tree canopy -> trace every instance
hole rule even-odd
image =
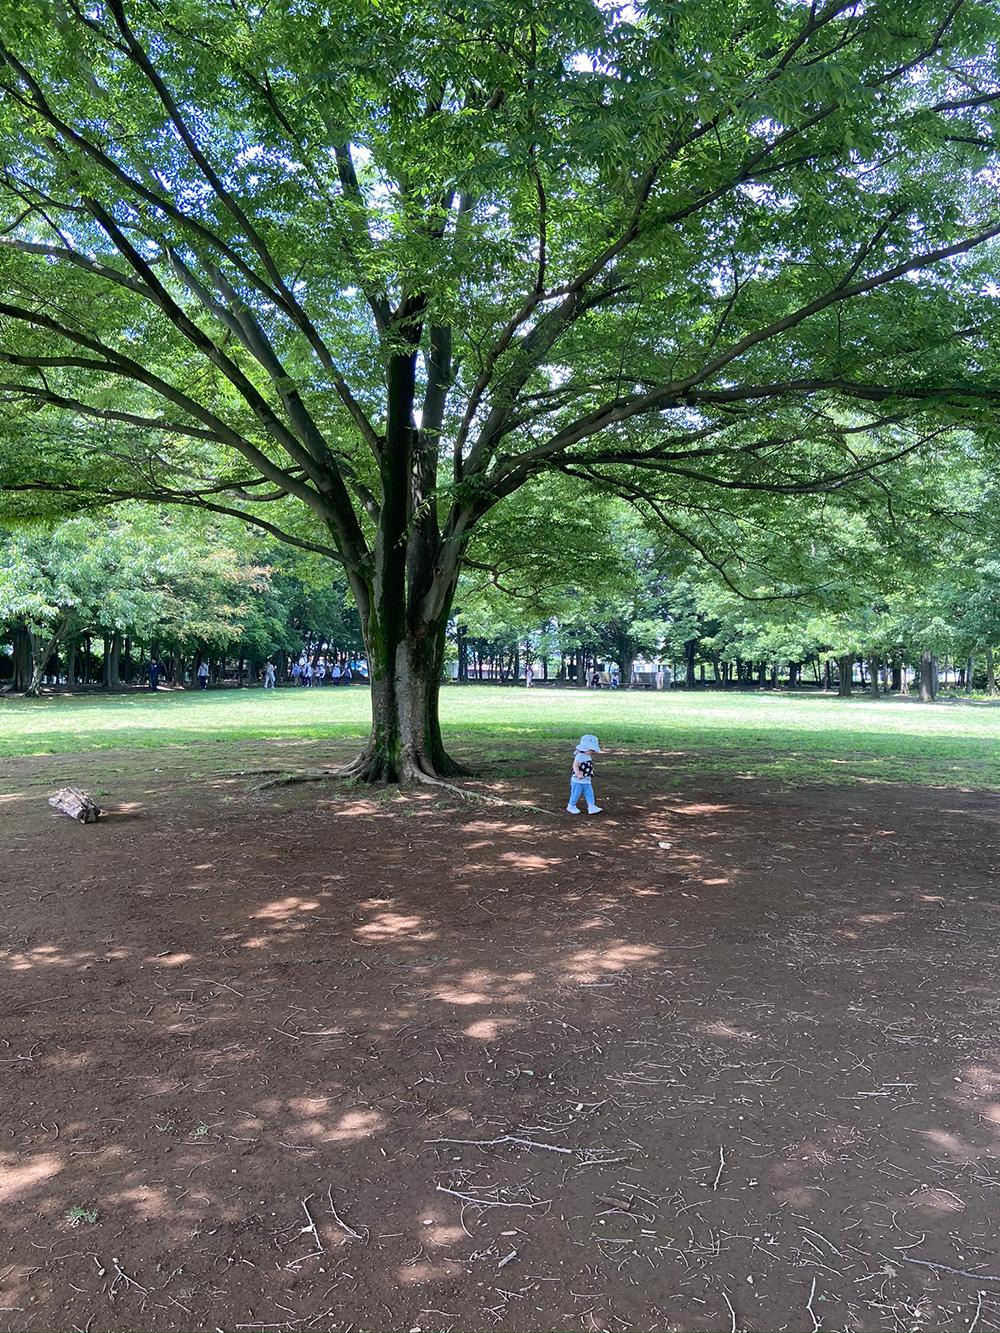
[[[991,443],[996,409],[996,45],[1000,19],[995,0],[719,0],[622,6],[578,0],[537,7],[494,0],[346,0],[333,8],[317,0],[159,0],[6,0],[0,48],[0,392],[3,403],[0,479],[17,511],[135,497],[231,514],[342,566],[358,607],[373,672],[373,734],[358,773],[430,778],[449,769],[437,726],[436,691],[448,615],[476,529],[525,485],[555,472],[622,497],[676,540],[694,542],[706,516],[733,522],[760,500],[878,487],[881,473],[961,424]]]

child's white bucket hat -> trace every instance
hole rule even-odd
[[[600,753],[600,748],[597,737],[592,734],[586,734],[581,737],[576,750],[585,750]]]

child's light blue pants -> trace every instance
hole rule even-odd
[[[569,803],[570,807],[577,807],[581,796],[585,797],[589,809],[595,807],[596,801],[591,780],[581,781],[571,778],[571,789]]]

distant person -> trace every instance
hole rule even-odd
[[[162,663],[158,660],[154,658],[149,661],[147,669],[149,688],[152,691],[157,691],[159,679],[162,669]]]
[[[317,686],[322,686],[326,680],[327,670],[325,659],[321,658],[314,669],[314,681]]]
[[[601,674],[599,670],[594,669],[589,678],[589,687],[592,688],[597,689],[601,688]]]
[[[619,688],[620,684],[620,670],[616,667],[612,667],[610,674],[610,686],[613,690]]]
[[[350,685],[353,679],[353,675],[350,664],[346,663],[341,672],[341,685]]]
[[[342,670],[339,661],[335,661],[332,668],[331,675],[332,682],[334,686],[339,686],[342,681]]]
[[[527,689],[533,686],[533,676],[534,674],[532,664],[526,664],[525,669],[525,685]]]
[[[274,689],[276,686],[276,670],[273,661],[267,661],[265,665],[264,678],[264,689]]]
[[[301,681],[301,671],[302,669],[300,663],[296,660],[291,669],[291,674],[293,685],[296,686],[300,685]]]
[[[210,670],[209,665],[206,659],[202,658],[199,664],[196,672],[200,689],[207,690],[209,683]]]
[[[577,745],[572,766],[570,798],[566,811],[574,816],[579,814],[579,799],[586,798],[588,814],[595,815],[602,812],[602,807],[597,806],[593,788],[593,774],[594,768],[592,754],[601,753],[597,737],[592,734],[584,734]]]
[[[306,687],[311,687],[313,680],[313,668],[308,659],[302,667],[302,684]]]

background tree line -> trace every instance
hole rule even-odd
[[[995,554],[1000,523],[988,462],[969,435],[952,431],[933,454],[910,459],[896,471],[891,491],[878,485],[810,498],[767,496],[702,513],[699,527],[684,540],[637,516],[636,508],[609,491],[583,487],[571,477],[551,478],[494,516],[469,555],[449,625],[443,679],[516,683],[530,667],[538,683],[585,684],[593,670],[614,664],[625,688],[637,658],[666,662],[678,687],[792,687],[901,692],[913,687],[933,699],[943,673],[966,689],[996,690],[995,650],[1000,647],[1000,559]],[[0,688],[37,692],[45,675],[62,684],[110,688],[138,682],[151,655],[163,662],[169,682],[191,683],[200,659],[208,660],[214,678],[256,682],[266,659],[275,661],[281,681],[300,652],[331,658],[364,653],[361,625],[345,578],[330,578],[329,564],[236,519],[135,504],[0,530]]]

